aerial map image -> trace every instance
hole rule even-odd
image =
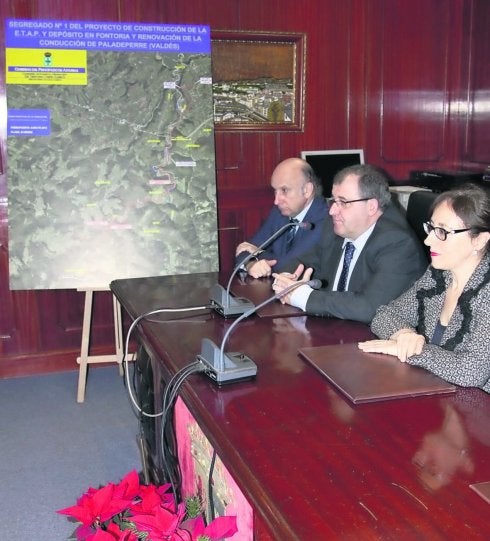
[[[218,270],[217,216],[211,68],[210,53],[138,52],[89,50],[82,53],[86,55],[86,84],[35,84],[9,84],[6,91],[9,117],[7,154],[9,162],[8,197],[10,285],[12,289],[92,288],[107,287],[112,280],[120,278],[213,271]],[[50,49],[48,76],[53,77],[51,67],[64,64],[62,50]]]
[[[295,121],[295,75],[294,71],[295,61],[295,48],[289,44],[270,42],[257,42],[242,40],[218,40],[213,40],[213,72],[214,116],[215,122],[234,124],[258,124],[262,123],[287,124]]]

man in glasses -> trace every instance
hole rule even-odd
[[[274,205],[267,218],[259,229],[250,240],[239,244],[236,249],[236,263],[240,264],[250,253],[256,254],[246,265],[247,272],[255,278],[270,276],[274,268],[285,265],[291,260],[313,247],[320,240],[323,222],[327,215],[327,207],[324,200],[321,196],[321,186],[312,168],[306,161],[299,158],[288,158],[277,165],[271,176],[271,185],[274,195]],[[260,246],[287,224],[291,224],[290,228],[285,228],[283,233],[261,251],[257,252]],[[310,227],[300,227],[306,224]]]
[[[325,220],[320,243],[295,261],[281,269],[283,272],[273,274],[274,280],[273,289],[277,294],[297,280],[307,281],[312,277],[322,280],[323,288],[315,291],[306,284],[295,289],[281,298],[281,301],[300,308],[309,314],[327,317],[355,320],[367,323],[371,321],[377,308],[395,298],[421,276],[427,266],[427,261],[423,248],[404,218],[392,204],[388,181],[383,172],[370,165],[357,165],[342,169],[333,180],[332,196],[328,201],[330,219]]]

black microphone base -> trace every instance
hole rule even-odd
[[[238,352],[224,353],[222,363],[220,357],[220,349],[210,340],[206,338],[202,342],[202,348],[201,353],[197,355],[197,360],[201,362],[204,366],[204,371],[208,377],[219,385],[224,385],[251,379],[255,377],[257,373],[257,367],[253,360],[243,353]]]
[[[211,288],[210,295],[210,302],[213,309],[225,318],[232,317],[237,317],[256,307],[252,302],[245,298],[236,297],[227,292],[220,284],[216,284]]]

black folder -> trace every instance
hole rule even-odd
[[[424,369],[401,362],[395,357],[382,354],[361,352],[356,343],[301,348],[298,352],[338,389],[355,404],[360,403],[443,393],[452,393],[456,391],[456,387]]]

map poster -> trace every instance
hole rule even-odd
[[[210,37],[210,27],[181,24],[153,24],[76,21],[6,19],[6,46],[9,262],[11,289],[107,288],[113,279],[218,271],[217,217]]]

